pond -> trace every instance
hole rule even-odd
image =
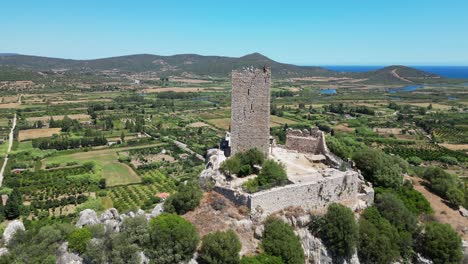
[[[399,92],[411,92],[424,87],[423,85],[410,85],[406,86],[398,88],[391,88],[387,91],[392,94]]]
[[[323,94],[330,95],[337,94],[337,93],[336,89],[324,89],[320,90],[320,93]]]
[[[454,96],[448,96],[448,100],[457,100],[458,98]]]

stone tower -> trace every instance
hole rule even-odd
[[[252,148],[256,148],[268,155],[270,131],[269,123],[270,119],[270,96],[271,74],[271,68],[255,69],[251,68],[237,71],[232,71],[232,92],[231,115],[231,133],[230,138],[231,154],[248,150]]]

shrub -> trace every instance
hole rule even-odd
[[[256,173],[254,165],[258,165],[260,166],[264,163],[265,156],[262,152],[257,149],[249,149],[248,151],[242,152],[237,153],[233,156],[223,162],[220,167],[220,171],[224,174],[229,176],[232,175],[236,175],[239,177],[243,177],[251,174]]]
[[[447,164],[452,165],[457,165],[458,163],[458,162],[457,158],[449,156],[442,156],[439,158],[439,162],[440,161]]]
[[[358,227],[355,220],[353,212],[348,208],[342,205],[334,203],[329,206],[326,214],[324,217],[323,226],[320,232],[320,235],[328,249],[332,252],[335,257],[342,257],[346,259],[350,259],[356,247],[358,236]]]
[[[463,257],[462,248],[462,242],[460,236],[454,231],[450,225],[433,222],[426,225],[425,231],[423,235],[422,242],[422,251],[423,255],[431,259],[435,263],[460,263]]]
[[[242,257],[241,262],[241,264],[283,264],[282,260],[280,257],[272,256],[265,254],[258,254],[260,255],[252,256],[246,256]]]
[[[404,203],[405,207],[415,215],[419,215],[423,213],[428,214],[434,213],[429,202],[419,191],[415,190],[409,181],[406,181],[401,188],[396,190],[388,188],[382,188],[378,187],[375,189],[377,194],[382,193],[391,193],[395,195]]]
[[[383,217],[384,217],[399,230],[407,231],[412,233],[416,230],[417,220],[414,214],[407,209],[401,200],[397,198],[394,194],[388,193],[384,193],[376,195],[376,206]]]
[[[195,227],[189,222],[180,216],[171,214],[163,213],[149,222],[149,229],[150,241],[147,246],[147,252],[150,258],[154,260],[156,263],[167,264],[184,262],[189,260],[193,255],[199,242],[199,238]]]
[[[72,250],[77,252],[81,254],[85,252],[87,243],[92,239],[92,234],[90,230],[86,228],[79,228],[81,229],[77,229],[70,234],[68,238],[68,247]]]
[[[237,235],[234,231],[230,230],[224,232],[216,232],[205,235],[202,240],[202,244],[200,249],[198,262],[204,264],[216,264],[220,263],[227,264],[237,264],[240,262],[239,253],[241,248],[241,244]]]
[[[359,221],[359,231],[358,254],[359,259],[361,263],[369,264],[380,263],[391,263],[399,257],[399,247],[398,242],[399,238],[397,229],[391,225],[390,222],[381,216],[375,207],[369,207],[364,212]]]
[[[264,250],[266,254],[274,256],[280,257],[285,264],[304,264],[304,254],[299,237],[294,234],[292,227],[282,221],[283,220],[272,218],[268,218],[265,224],[265,228],[261,245]]]
[[[192,210],[198,206],[200,202],[202,195],[202,191],[200,187],[197,182],[191,182],[193,183],[182,184],[178,186],[176,193],[172,195],[165,201],[164,205],[165,211],[171,213],[184,214],[187,212]]]
[[[356,152],[353,157],[357,167],[361,170],[365,178],[373,183],[377,186],[396,188],[400,187],[403,181],[402,172],[400,165],[395,163],[393,158],[379,150],[375,149],[368,148],[363,150]]]
[[[407,159],[410,164],[417,166],[419,166],[423,161],[422,159],[416,156],[412,156]]]
[[[268,160],[263,163],[262,169],[257,178],[258,180],[259,186],[266,187],[270,187],[282,185],[287,183],[288,181],[287,175],[283,164],[276,162],[272,160]]]
[[[437,167],[427,167],[424,171],[422,176],[430,182],[430,189],[437,194],[446,199],[451,203],[455,205],[462,205],[465,201],[466,198],[463,184],[462,184],[457,176],[449,174],[442,169]]]

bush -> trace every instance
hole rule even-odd
[[[198,262],[204,264],[216,264],[220,263],[227,264],[237,264],[240,262],[239,253],[241,248],[241,244],[237,235],[234,231],[230,230],[224,232],[216,232],[208,234],[202,239],[202,244],[200,249]]]
[[[184,262],[190,260],[198,245],[199,239],[196,229],[190,222],[179,216],[171,214],[163,213],[149,222],[149,228],[150,242],[148,243],[147,250],[148,255],[155,263],[168,264]]]
[[[381,216],[375,207],[369,207],[364,212],[359,221],[359,231],[358,254],[360,262],[364,264],[385,263],[393,263],[399,256],[399,247],[398,243],[399,239],[398,231],[390,223],[390,222]]]
[[[422,176],[430,182],[430,188],[433,192],[446,199],[451,203],[455,205],[463,205],[467,197],[465,197],[465,192],[463,184],[457,176],[449,174],[442,169],[437,167],[428,167],[423,172]]]
[[[288,181],[287,175],[283,164],[276,162],[272,160],[268,160],[263,163],[263,165],[261,171],[258,176],[257,178],[258,180],[259,186],[264,187],[270,187],[282,185],[287,183]]]
[[[353,212],[348,208],[342,205],[334,203],[329,206],[326,214],[324,217],[323,225],[320,232],[320,235],[326,246],[333,254],[336,257],[342,257],[349,260],[355,251],[358,238],[358,227],[355,220]]]
[[[407,159],[410,164],[417,166],[419,166],[423,161],[422,159],[416,156],[412,156]]]
[[[429,202],[419,191],[415,190],[409,181],[406,181],[401,188],[396,190],[388,188],[381,188],[379,187],[375,189],[377,194],[382,193],[390,193],[396,195],[404,204],[406,208],[414,214],[418,216],[423,213],[428,214],[432,214],[433,210]]]
[[[447,164],[452,165],[457,165],[458,163],[458,162],[457,158],[449,156],[442,156],[439,158],[439,162],[440,161]]]
[[[417,224],[417,220],[414,214],[407,209],[401,200],[397,198],[394,194],[388,193],[383,193],[376,196],[376,205],[381,215],[387,219],[393,225],[399,230],[407,231],[413,233],[416,229]]]
[[[462,242],[460,236],[454,231],[450,225],[433,222],[426,225],[425,231],[423,235],[422,242],[422,251],[423,255],[431,259],[435,263],[460,263],[463,257],[462,248]]]
[[[261,166],[265,160],[265,156],[262,152],[257,149],[249,149],[248,151],[242,152],[237,153],[233,156],[223,162],[220,167],[220,171],[226,175],[230,176],[235,175],[239,177],[243,177],[251,174],[256,172],[255,165]]]
[[[282,260],[280,257],[272,256],[265,254],[258,254],[260,255],[252,256],[246,256],[242,257],[241,262],[241,264],[283,264]]]
[[[400,187],[403,181],[402,172],[399,164],[395,164],[394,159],[390,156],[386,154],[379,150],[375,149],[368,148],[363,150],[356,152],[353,157],[357,167],[362,171],[364,177],[375,185],[378,186],[396,188]]]
[[[68,238],[68,247],[72,250],[81,254],[85,252],[87,244],[92,238],[92,234],[90,230],[86,228],[79,228],[81,229],[77,229],[70,234]]]
[[[200,187],[197,182],[191,182],[193,183],[182,184],[178,186],[176,193],[172,195],[165,201],[164,205],[165,211],[171,213],[184,214],[187,212],[192,210],[198,206],[200,202],[202,195],[202,191]]]
[[[294,234],[292,227],[282,221],[283,220],[272,218],[268,218],[265,224],[265,228],[261,245],[265,253],[269,255],[280,257],[285,264],[304,264],[304,253],[301,245],[300,238]]]

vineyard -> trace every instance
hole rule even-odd
[[[437,127],[432,130],[432,133],[435,138],[438,142],[444,142],[458,144],[468,144],[468,130],[455,127]]]
[[[115,187],[110,189],[109,196],[113,202],[114,207],[120,211],[124,211],[133,208],[147,208],[152,206],[156,202],[154,195],[161,192],[171,192],[175,189],[174,181],[157,170],[153,170],[143,174],[144,184],[131,185]]]
[[[459,162],[464,162],[468,161],[468,156],[466,153],[459,151],[454,151],[434,144],[426,143],[428,144],[404,145],[389,145],[382,150],[388,153],[398,155],[404,158],[407,158],[415,156],[427,161],[433,161],[438,160],[442,157],[448,156],[456,158]]]

